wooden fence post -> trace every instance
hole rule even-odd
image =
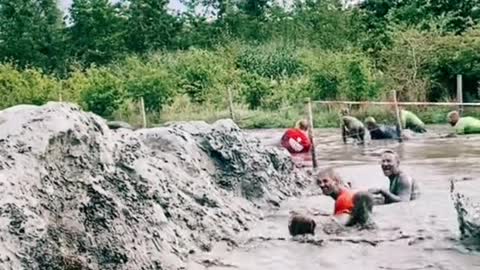
[[[399,142],[401,142],[403,141],[402,136],[402,125],[400,113],[399,107],[397,101],[397,92],[394,90],[392,91],[394,104],[396,117],[397,123],[397,131],[399,139],[398,138]]]
[[[140,99],[141,112],[142,118],[142,124],[143,128],[146,128],[147,126],[146,112],[145,109],[144,99],[142,96]]]
[[[462,75],[457,75],[457,102],[459,103],[463,103],[463,84]],[[460,114],[464,113],[463,112],[463,106],[461,105],[459,105],[458,109]]]
[[[230,87],[227,87],[228,96],[229,102],[229,108],[230,116],[233,121],[235,121],[234,112],[233,103],[233,99]]]
[[[315,145],[313,135],[313,128],[314,130],[313,120],[312,103],[310,98],[308,98],[308,104],[307,102],[308,109],[307,107],[308,112],[309,122],[309,126],[308,133],[311,144],[311,148],[312,162],[313,168],[316,169],[317,167],[317,163],[315,149]]]

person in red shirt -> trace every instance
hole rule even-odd
[[[343,225],[347,226],[362,225],[367,225],[367,223],[371,221],[370,218],[374,203],[373,198],[368,192],[359,191],[355,192],[351,190],[350,186],[346,184],[341,178],[333,169],[329,168],[320,172],[316,176],[316,183],[321,189],[324,195],[332,197],[335,201],[334,209],[333,213],[336,220]]]
[[[286,131],[283,135],[281,139],[281,145],[285,148],[291,153],[294,154],[306,153],[310,151],[311,146],[311,142],[309,138],[308,133],[309,125],[307,121],[303,119],[298,121],[295,126],[295,128],[291,128]]]

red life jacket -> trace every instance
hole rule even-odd
[[[308,137],[305,132],[302,131],[298,129],[288,129],[284,134],[282,137],[281,141],[281,145],[287,149],[290,153],[305,153],[309,151],[310,151],[311,145],[310,139]]]

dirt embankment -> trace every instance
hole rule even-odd
[[[299,194],[307,180],[304,174],[296,170],[287,153],[277,149],[263,147],[258,140],[245,134],[230,120],[222,120],[211,125],[201,122],[179,123],[166,127],[133,131],[126,129],[110,130],[103,119],[92,114],[83,112],[72,104],[50,103],[43,106],[16,106],[0,112],[0,269],[181,269],[188,254],[210,250],[212,241],[225,240],[235,245],[235,235],[248,228],[261,214],[260,205],[275,204],[288,196]]]

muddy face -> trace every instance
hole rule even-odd
[[[449,117],[448,121],[451,126],[455,126],[459,119],[459,115],[457,114],[453,114]]]
[[[391,153],[384,153],[382,156],[381,163],[381,167],[383,171],[384,175],[388,177],[398,173],[399,162],[395,155]]]
[[[369,131],[370,131],[376,128],[375,124],[373,123],[367,123],[366,126]]]
[[[334,179],[324,176],[326,177],[321,177],[316,180],[316,182],[317,186],[321,189],[323,194],[326,195],[331,195],[336,192],[339,188],[338,185]]]

